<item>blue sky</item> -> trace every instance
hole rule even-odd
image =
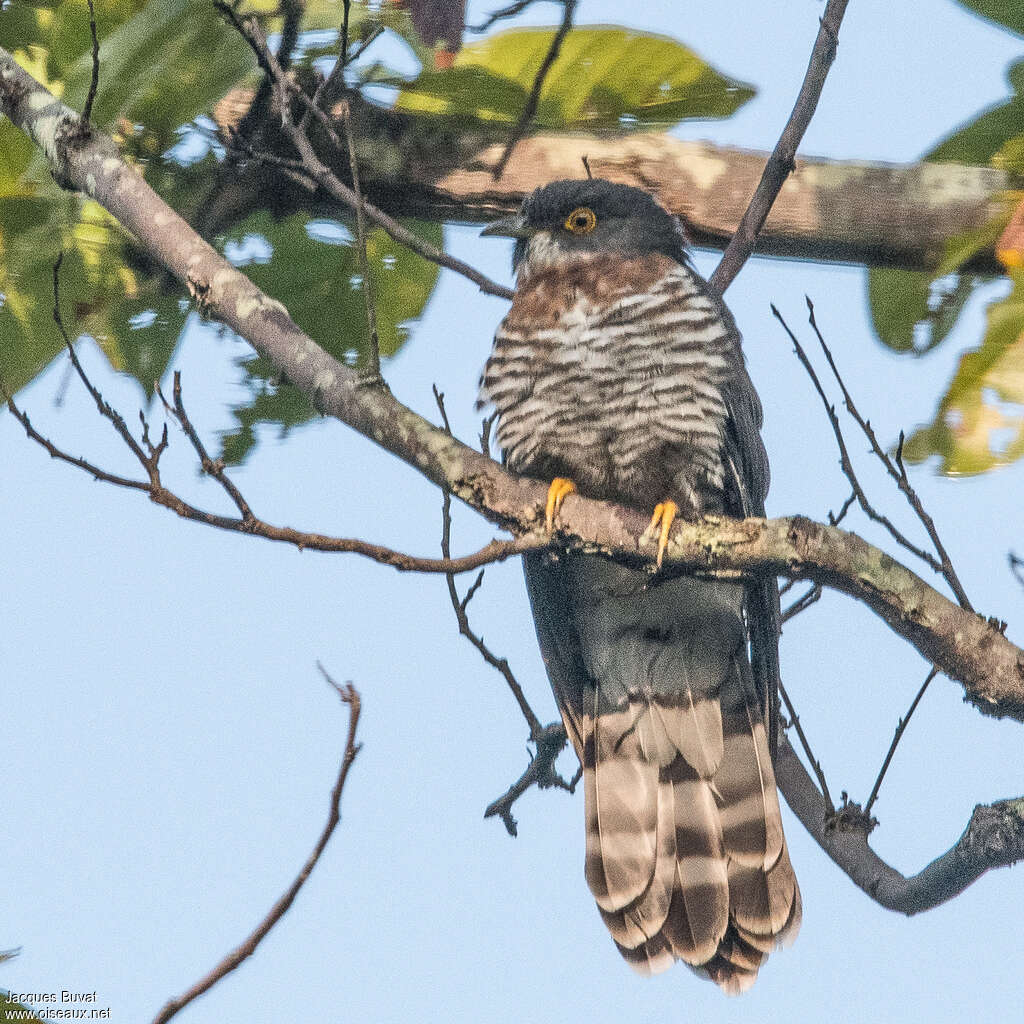
[[[517,805],[518,839],[481,813],[526,765],[525,728],[502,681],[458,636],[441,577],[406,577],[354,558],[303,553],[198,527],[50,461],[7,415],[0,416],[0,528],[9,549],[0,594],[5,832],[0,947],[23,946],[20,958],[0,967],[0,985],[19,990],[94,990],[114,1020],[146,1020],[243,938],[293,877],[320,831],[344,739],[345,713],[314,668],[318,658],[338,680],[352,679],[364,697],[363,750],[348,780],[340,829],[308,886],[254,959],[182,1015],[181,1020],[552,1021],[952,1021],[1002,1018],[1019,1000],[1019,922],[1024,875],[1009,869],[988,875],[953,903],[910,920],[879,909],[851,885],[786,812],[787,833],[804,896],[804,927],[794,947],[771,958],[751,994],[730,1001],[680,967],[650,981],[634,976],[612,947],[583,880],[583,795],[531,792]],[[951,340],[921,363],[889,354],[873,339],[866,311],[864,269],[755,259],[727,293],[766,412],[765,436],[774,471],[769,513],[823,516],[847,496],[821,407],[767,306],[774,301],[805,337],[803,294],[810,294],[851,389],[885,440],[929,418],[961,352],[979,339],[997,283],[973,297]],[[837,62],[802,151],[842,159],[913,160],[957,123],[1006,95],[1005,68],[1024,46],[946,0],[899,5],[852,0]],[[785,630],[783,673],[834,790],[864,800],[892,733],[928,667],[864,608],[830,594]],[[300,429],[284,443],[266,430],[256,454],[234,479],[267,520],[434,553],[439,543],[439,494],[419,477],[334,421]],[[939,678],[918,710],[883,787],[873,845],[899,869],[912,873],[955,842],[975,805],[1024,791],[1019,726],[983,718],[962,703],[960,687]],[[771,147],[795,97],[823,6],[815,3],[695,2],[634,5],[628,24],[676,36],[760,93],[729,122],[686,124],[678,134],[762,148]],[[945,479],[920,466],[913,480],[937,520],[976,607],[1007,620],[1018,643],[1023,595],[1006,570],[1006,550],[1024,548],[1019,522],[1024,473],[1020,464],[979,479]],[[475,382],[505,305],[444,272],[421,323],[386,373],[398,398],[433,418],[432,382],[444,390],[455,432],[473,441]],[[555,717],[517,564],[491,568],[471,610],[476,628],[510,661],[543,720]],[[242,388],[236,362],[247,346],[195,321],[176,354],[193,420],[209,438],[232,425],[226,403]],[[65,369],[61,359],[18,397],[37,425],[73,452],[128,471],[127,455],[77,385],[55,406]],[[184,438],[173,433],[163,475],[199,503],[226,510],[221,492],[198,478]],[[507,280],[509,247],[463,226],[447,229],[450,251]],[[107,398],[132,419],[141,397],[134,381],[111,373],[90,342],[80,352]],[[916,525],[864,456],[861,464],[877,501],[912,532]],[[491,535],[477,518],[457,510],[454,548],[467,552]],[[622,22],[621,4],[582,0],[579,23]],[[558,8],[540,4],[529,20],[550,24]],[[698,252],[698,266],[710,273],[717,256]],[[857,519],[854,528],[877,543],[884,539]],[[472,3],[471,21],[490,8]]]

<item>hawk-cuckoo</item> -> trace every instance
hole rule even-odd
[[[583,766],[586,827],[585,877],[622,956],[643,974],[662,970],[678,958],[732,993],[750,987],[768,953],[794,937],[800,924],[800,894],[787,852],[766,729],[766,698],[755,682],[747,650],[748,634],[758,628],[774,643],[778,593],[727,581],[651,575],[591,555],[537,553],[525,557],[526,580],[542,654],[569,738]],[[513,236],[516,291],[481,379],[480,401],[498,412],[496,436],[511,470],[549,481],[548,529],[571,490],[654,512],[651,523],[659,565],[673,518],[719,513],[737,516],[763,514],[769,468],[760,435],[761,405],[745,368],[737,329],[729,312],[692,267],[680,223],[643,191],[597,179],[555,182],[528,195],[518,214],[489,226],[484,234]]]

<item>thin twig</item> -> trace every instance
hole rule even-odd
[[[881,462],[890,476],[896,483],[927,532],[939,559],[939,564],[930,563],[946,580],[961,606],[969,611],[973,609],[945,548],[940,539],[932,517],[928,514],[909,480],[902,458],[903,438],[902,432],[894,461],[882,448],[870,423],[861,416],[839,372],[831,352],[816,322],[814,306],[809,296],[805,296],[809,314],[809,322],[817,337],[821,348],[843,395],[845,406],[870,443],[872,451]]]
[[[87,375],[67,337],[59,312],[56,308],[56,321],[67,344],[72,363],[103,417],[113,424],[119,435],[145,471],[148,479],[136,480],[112,473],[83,458],[70,455],[36,430],[29,417],[15,402],[1,379],[0,390],[12,415],[21,423],[28,436],[55,458],[79,469],[100,481],[146,493],[153,503],[173,511],[180,517],[212,527],[294,545],[300,550],[358,554],[401,571],[460,574],[536,549],[538,539],[527,534],[511,540],[493,540],[477,552],[457,558],[419,557],[358,539],[333,537],[270,524],[257,517],[229,478],[222,461],[211,459],[184,407],[179,374],[175,374],[173,407],[158,388],[158,393],[166,409],[176,419],[198,455],[203,470],[220,484],[241,513],[240,519],[221,515],[194,507],[164,485],[160,476],[158,462],[166,443],[166,431],[159,445],[152,446],[149,455],[131,434],[122,416],[108,404]],[[59,271],[60,259],[54,268]]]
[[[819,600],[822,595],[822,587],[820,583],[815,583],[788,607],[781,615],[780,622],[785,623],[808,608]]]
[[[857,495],[855,491],[851,491],[851,493],[843,503],[838,514],[834,514],[830,509],[828,513],[828,520],[831,526],[838,526],[846,516],[851,507],[857,499]]]
[[[528,725],[531,740],[537,743],[544,730],[539,720],[529,704],[521,687],[505,658],[498,658],[471,628],[466,609],[482,582],[484,573],[482,569],[463,599],[459,597],[453,573],[446,574],[447,589],[460,632],[477,650],[487,663],[503,676]],[[451,522],[451,495],[449,490],[442,488],[442,531],[441,544],[442,554],[445,559],[450,559]],[[444,396],[434,384],[433,391],[446,431],[450,434],[451,430],[444,404]]]
[[[357,197],[356,208],[357,242],[368,331],[369,361],[367,383],[382,383],[375,297],[371,279],[367,250],[365,217],[364,212],[365,201],[361,190],[356,149],[349,105],[347,101],[343,104],[342,120],[347,142],[350,170],[354,191]],[[345,2],[345,32],[347,33],[349,2]],[[343,41],[343,58],[347,47],[347,41]]]
[[[795,158],[799,144],[815,111],[827,76],[836,54],[839,29],[849,0],[828,0],[798,97],[783,132],[766,164],[757,188],[717,267],[709,280],[710,286],[720,294],[724,293],[753,252],[759,234],[782,186],[795,165]]]
[[[317,156],[306,134],[292,121],[288,108],[288,97],[294,93],[330,134],[333,143],[340,148],[340,141],[327,116],[307,95],[287,80],[267,46],[258,25],[253,19],[243,22],[223,0],[215,0],[215,5],[247,41],[265,72],[271,75],[281,109],[282,127],[299,153],[305,172],[330,195],[354,211],[360,201],[354,190],[345,185]],[[512,299],[513,291],[489,278],[465,262],[453,257],[425,241],[369,202],[364,200],[363,209],[368,218],[382,228],[396,241],[427,259],[464,276],[475,283],[483,293]]]
[[[530,6],[535,0],[518,0],[506,7],[491,13],[480,25],[467,27],[469,32],[476,33],[483,33],[493,26],[497,21],[516,16]]]
[[[1024,588],[1024,561],[1011,550],[1008,554],[1008,562],[1011,572],[1019,584]]]
[[[802,346],[774,304],[771,304],[771,310],[789,335],[797,356],[804,367],[823,403],[835,436],[840,454],[840,464],[864,513],[873,521],[883,526],[898,543],[927,564],[935,571],[941,573],[943,567],[932,554],[912,542],[884,515],[878,512],[871,504],[857,477],[850,458],[838,416],[834,407],[830,402],[813,367]]]
[[[551,44],[535,76],[531,90],[517,123],[513,128],[501,157],[492,172],[495,181],[501,177],[514,149],[526,132],[537,110],[540,95],[549,72],[558,57],[564,40],[572,26],[577,0],[561,0],[563,7],[563,18],[553,37]]]
[[[877,798],[879,790],[897,747],[915,710],[938,671],[937,667],[932,667],[910,705],[905,716],[899,719],[894,736],[874,784],[870,795],[864,807],[863,813],[868,816]]]
[[[553,723],[543,729],[539,736],[534,738],[536,753],[531,759],[527,768],[520,777],[509,789],[486,808],[484,814],[485,819],[494,816],[500,817],[510,836],[517,837],[517,822],[512,813],[512,808],[517,799],[535,784],[539,789],[558,788],[573,794],[582,774],[581,766],[571,780],[567,781],[555,771],[554,764],[566,742],[565,727],[560,723]]]
[[[223,459],[214,460],[210,457],[206,448],[190,420],[184,407],[180,371],[175,371],[173,381],[173,408],[168,404],[157,381],[155,390],[166,410],[173,415],[198,455],[203,472],[215,479],[228,495],[241,514],[243,524],[254,524],[256,519],[248,503],[237,487],[227,476]]]
[[[318,862],[340,820],[340,802],[348,773],[363,744],[355,742],[361,707],[360,695],[350,683],[339,687],[318,663],[318,667],[330,686],[335,689],[343,703],[349,706],[348,732],[340,767],[331,795],[328,819],[313,850],[290,887],[277,901],[266,916],[243,943],[229,953],[217,966],[180,996],[170,1000],[155,1017],[153,1024],[166,1024],[184,1007],[211,988],[253,954],[260,943],[289,909]]]
[[[779,690],[790,717],[791,722],[797,732],[800,742],[818,781],[823,799],[830,815],[835,815],[835,808],[830,796],[824,773],[820,763],[814,756],[795,709],[781,680],[779,680]]]
[[[100,64],[97,28],[94,6],[94,0],[87,0],[89,12],[89,20],[92,50],[92,61],[90,85],[81,114],[81,123],[84,125],[89,123],[93,105],[98,89]]]

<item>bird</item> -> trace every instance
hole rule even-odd
[[[802,919],[800,891],[786,845],[773,766],[768,688],[753,672],[748,647],[753,632],[778,645],[778,587],[663,572],[662,561],[674,518],[763,515],[769,479],[760,401],[748,374],[734,318],[691,263],[685,229],[652,196],[638,188],[590,177],[552,182],[527,195],[517,213],[486,226],[483,235],[513,237],[514,296],[481,375],[477,406],[495,411],[495,437],[510,471],[547,482],[546,529],[553,534],[564,498],[574,492],[652,513],[645,537],[657,546],[655,566],[634,568],[591,554],[551,549],[524,556],[525,579],[541,652],[565,729],[582,767],[586,827],[585,878],[621,956],[642,975],[661,972],[679,960],[732,995],[749,989],[770,952],[794,940]]]

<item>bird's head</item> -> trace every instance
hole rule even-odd
[[[514,238],[513,268],[518,272],[527,267],[531,269],[602,254],[613,254],[629,257],[659,252],[682,263],[686,261],[686,237],[680,222],[643,190],[601,179],[558,180],[536,190],[526,197],[518,213],[488,225],[481,234]]]

